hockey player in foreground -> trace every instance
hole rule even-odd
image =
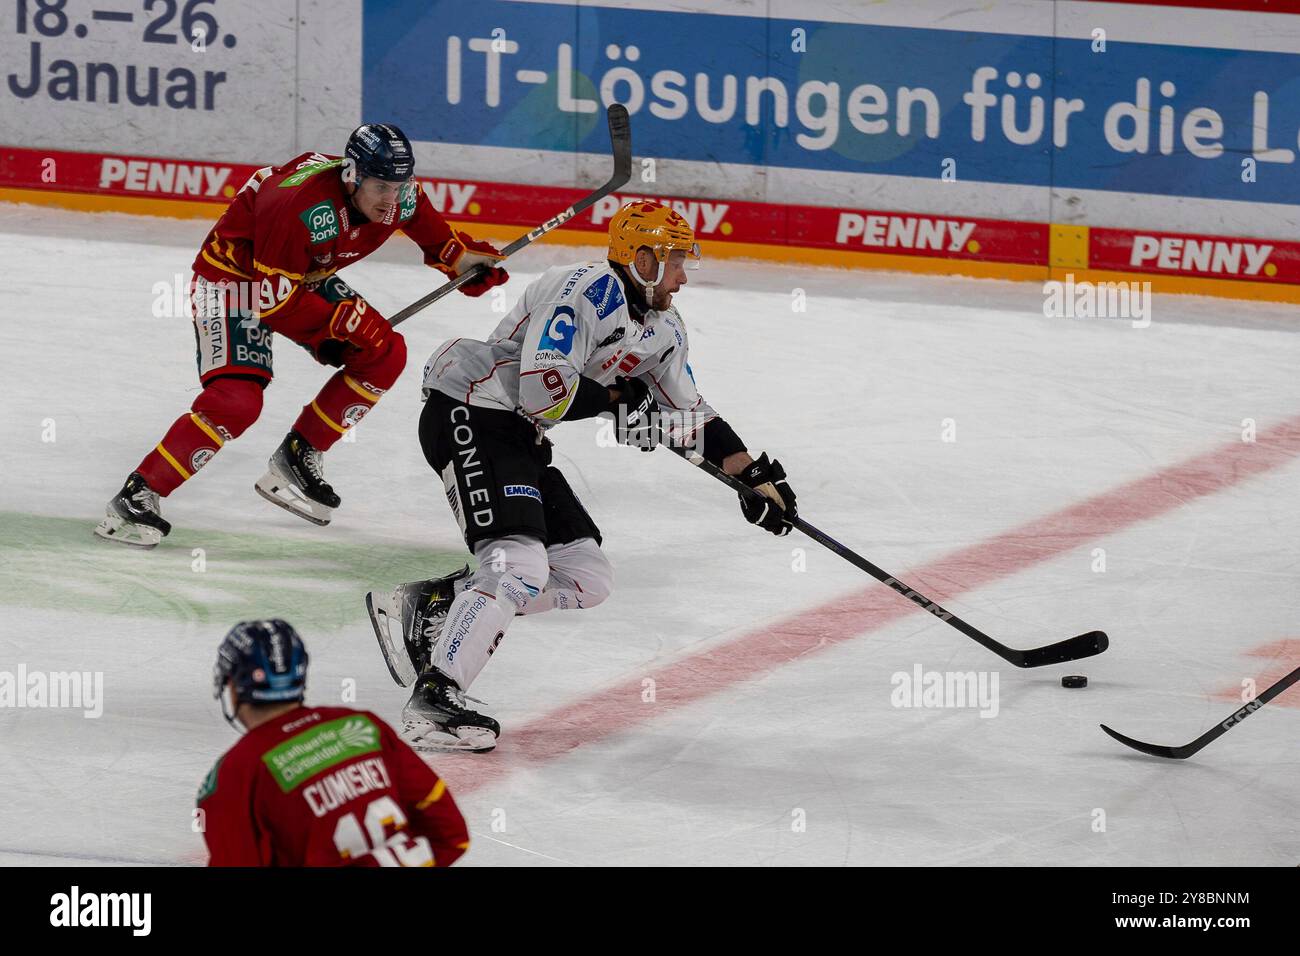
[[[400,228],[423,249],[425,263],[452,278],[482,262],[494,266],[460,289],[473,297],[507,280],[496,248],[453,231],[435,210],[414,178],[414,160],[408,139],[394,126],[376,124],[360,126],[349,138],[343,158],[307,152],[282,166],[259,169],[243,187],[208,235],[196,259],[190,288],[201,393],[127,479],[95,533],[101,537],[140,547],[153,548],[171,529],[160,513],[159,498],[168,496],[257,420],[272,373],[272,336],[279,333],[307,349],[319,363],[339,368],[298,417],[255,487],[264,498],[322,526],[341,502],[323,475],[322,455],[393,386],[407,361],[404,339],[378,311],[334,274],[371,253]]]
[[[245,735],[214,766],[197,795],[212,866],[448,866],[462,855],[470,844],[466,824],[444,783],[382,720],[370,713],[343,707],[308,707],[303,703],[308,656],[296,631],[282,620],[237,623],[221,644],[214,675],[215,694],[221,701],[224,716]]]
[[[740,499],[745,518],[777,535],[789,533],[796,502],[781,465],[764,454],[753,460],[735,432],[698,394],[688,360],[687,332],[671,297],[687,282],[685,264],[700,255],[692,230],[681,216],[657,202],[637,201],[625,205],[610,221],[608,260],[551,269],[530,285],[488,342],[459,338],[439,347],[424,368],[425,405],[418,428],[425,457],[443,479],[449,503],[479,567],[439,579],[401,585],[390,594],[369,593],[366,604],[392,676],[402,686],[416,685],[403,714],[405,736],[420,750],[491,750],[500,731],[496,720],[468,708],[465,694],[518,615],[595,607],[611,593],[613,577],[599,531],[552,460],[547,430],[558,423],[611,413],[619,423],[619,440],[650,450],[660,440],[688,445],[762,494],[761,504]]]

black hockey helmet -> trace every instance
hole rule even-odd
[[[227,720],[234,723],[234,714],[228,710],[228,701],[223,692],[227,684],[233,684],[237,704],[269,704],[302,701],[305,695],[308,656],[302,641],[294,628],[282,619],[239,622],[231,629],[220,646],[214,672],[214,695],[221,701],[223,713]]]
[[[343,167],[343,178],[345,182],[355,182],[363,177],[371,177],[394,182],[407,182],[414,174],[414,157],[410,142],[400,129],[388,124],[364,124],[353,131],[347,142]]]

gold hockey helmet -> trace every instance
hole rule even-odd
[[[651,199],[631,200],[617,211],[610,221],[608,259],[623,265],[631,265],[639,248],[649,247],[662,267],[671,251],[685,251],[689,259],[700,260],[700,250],[692,228],[682,216],[668,206]]]

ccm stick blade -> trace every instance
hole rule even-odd
[[[1123,744],[1133,749],[1152,756],[1173,759],[1185,759],[1199,750],[1205,744],[1196,742],[1180,747],[1172,747],[1146,743],[1126,736],[1102,724],[1101,729],[1114,739]]]
[[[1202,749],[1300,680],[1300,667],[1298,667],[1220,723],[1187,745],[1174,747],[1151,744],[1133,739],[1117,732],[1102,723],[1101,729],[1114,739],[1131,748],[1153,756],[1172,759],[1186,759]]]

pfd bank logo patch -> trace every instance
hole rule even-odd
[[[323,201],[300,214],[300,218],[307,227],[310,234],[310,243],[317,244],[338,238],[339,234],[339,227],[338,220],[332,205],[329,201]]]

